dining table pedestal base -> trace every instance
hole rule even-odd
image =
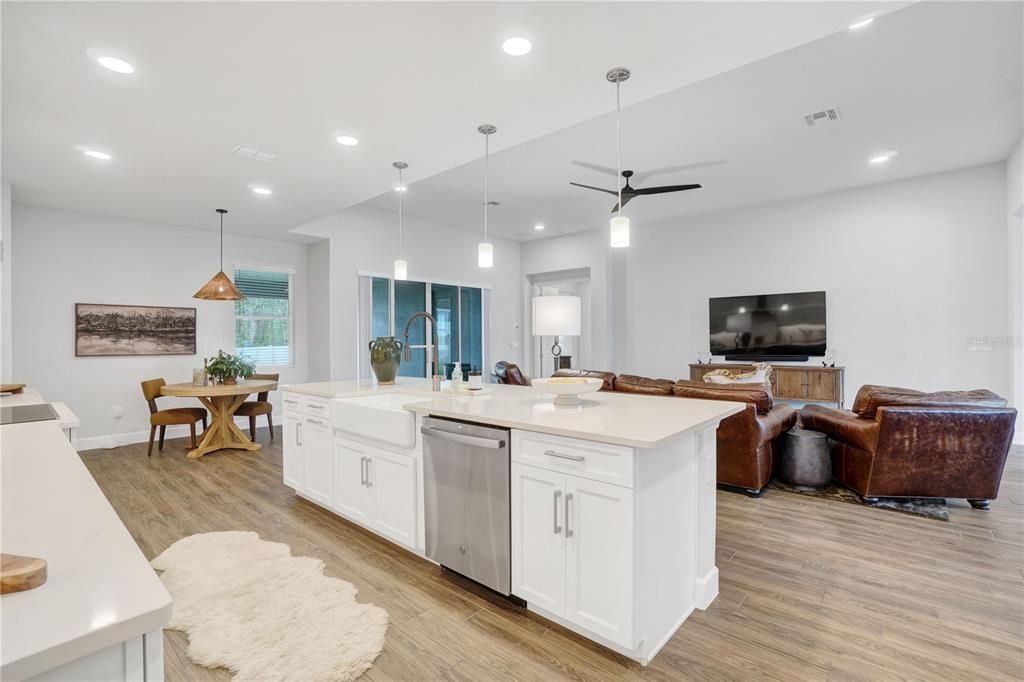
[[[210,452],[225,449],[235,449],[255,451],[260,450],[262,446],[249,439],[234,422],[234,415],[237,410],[246,399],[246,395],[229,396],[198,397],[211,414],[211,420],[210,427],[204,432],[203,437],[197,448],[191,450],[188,454],[189,459],[199,458]]]

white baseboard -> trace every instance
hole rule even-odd
[[[711,569],[708,574],[703,577],[696,580],[695,589],[696,607],[702,610],[706,610],[717,596],[719,592],[719,572],[717,566]]]
[[[77,448],[79,452],[96,449],[111,449],[137,443],[147,443],[149,439],[149,430],[144,431],[128,432],[99,436],[77,438]],[[190,435],[188,425],[175,425],[167,427],[165,439],[178,438],[186,438]],[[235,424],[247,434],[249,422],[247,417],[235,417]],[[262,418],[257,428],[266,429],[266,419]]]

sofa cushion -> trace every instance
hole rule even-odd
[[[671,380],[659,379],[654,379],[633,375],[618,375],[615,380],[615,391],[618,392],[651,395],[656,395],[667,396],[672,395],[673,383]]]
[[[869,395],[859,414],[860,418],[875,419],[879,407],[966,407],[970,406],[983,407],[1006,407],[1007,401],[996,394],[985,389],[978,389],[969,391],[943,391],[928,393],[897,391],[876,390]]]
[[[755,405],[757,413],[761,415],[767,414],[773,409],[773,400],[770,385],[756,384],[716,384],[681,380],[672,385],[672,394],[679,397],[749,403]]]
[[[867,407],[872,394],[876,392],[883,392],[892,394],[923,395],[922,391],[906,388],[880,385],[866,384],[860,388],[854,400],[851,411],[859,415],[861,415]]]
[[[553,377],[574,377],[597,378],[602,379],[603,383],[600,391],[611,391],[615,390],[616,374],[612,372],[582,369],[559,369],[554,372]]]

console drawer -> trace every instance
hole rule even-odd
[[[518,430],[512,430],[512,461],[627,487],[634,487],[633,448]]]

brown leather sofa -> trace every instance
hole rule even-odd
[[[866,385],[858,393],[851,411],[808,405],[801,409],[800,418],[804,427],[827,434],[832,440],[833,476],[869,501],[882,497],[934,497],[966,499],[974,508],[985,509],[997,495],[1004,465],[1013,437],[1016,409],[1006,407],[1005,399],[987,390],[926,393],[906,388]]]
[[[523,374],[518,365],[504,361],[500,361],[495,365],[494,374],[497,383],[501,384],[531,386],[530,378]]]
[[[759,496],[764,486],[772,480],[778,438],[797,422],[797,413],[790,405],[773,403],[770,388],[759,384],[715,384],[680,380],[654,379],[639,376],[589,370],[559,369],[553,376],[580,376],[601,378],[604,382],[601,390],[636,394],[670,396],[745,403],[747,409],[722,421],[717,432],[717,479],[720,486],[742,491],[752,496]]]

